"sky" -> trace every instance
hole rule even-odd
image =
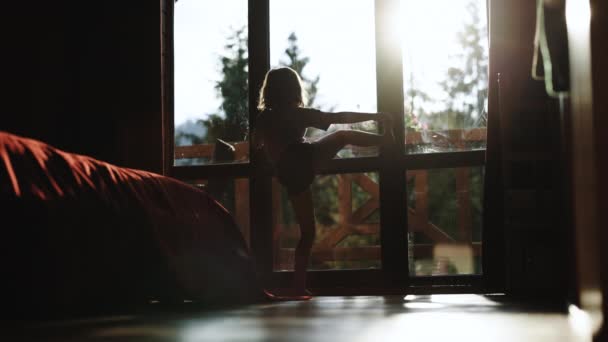
[[[374,0],[270,0],[270,46],[271,66],[276,66],[283,60],[288,36],[295,31],[302,55],[311,58],[302,76],[312,78],[320,76],[319,89],[315,105],[324,109],[366,111],[376,111],[374,15]],[[221,102],[213,85],[221,78],[219,56],[223,54],[226,39],[234,30],[245,26],[247,21],[247,0],[179,0],[175,6],[174,30],[175,92],[175,124],[179,125],[185,121],[205,118],[208,114],[217,113]],[[466,17],[465,5],[470,0],[401,0],[401,9],[394,28],[401,36],[403,53],[404,73],[413,71],[417,86],[437,99],[443,96],[437,83],[443,78],[455,54],[460,52],[455,38]],[[485,13],[485,0],[479,0],[481,10]]]

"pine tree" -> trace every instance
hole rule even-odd
[[[217,82],[215,87],[222,102],[218,113],[209,115],[207,119],[198,121],[206,128],[207,134],[203,141],[207,143],[215,143],[217,138],[229,141],[241,141],[245,139],[248,131],[248,54],[247,44],[248,40],[246,26],[235,31],[232,35],[228,37],[228,42],[225,46],[226,55],[220,57],[222,79]]]
[[[288,36],[288,46],[284,51],[288,61],[281,61],[280,64],[294,69],[301,77],[304,84],[304,88],[307,94],[307,100],[305,104],[307,106],[313,106],[314,104],[318,89],[318,83],[320,79],[318,75],[311,79],[304,74],[304,70],[311,58],[301,56],[301,51],[298,45],[298,40],[294,31]]]
[[[488,65],[487,48],[482,44],[487,35],[486,26],[481,23],[478,2],[474,0],[467,4],[467,11],[469,15],[469,19],[465,24],[462,31],[458,32],[457,36],[460,47],[463,52],[454,56],[462,64],[458,67],[452,67],[448,69],[446,81],[441,82],[441,86],[448,96],[446,111],[442,114],[447,114],[450,127],[466,128],[485,125],[488,74],[487,69]]]
[[[426,112],[424,108],[424,104],[432,102],[431,97],[425,92],[416,87],[416,81],[413,72],[409,72],[407,89],[405,93],[405,97],[406,101],[405,106],[405,121],[404,119],[405,128],[409,130],[420,130],[425,128],[426,123],[421,122],[421,118]]]
[[[206,128],[207,135],[202,139],[201,143],[214,143],[218,138],[228,141],[241,141],[245,139],[248,129],[248,70],[247,37],[246,28],[241,28],[228,37],[228,42],[225,47],[226,54],[220,58],[222,79],[216,85],[218,96],[223,100],[218,113],[210,114],[206,119],[198,121]],[[307,96],[306,106],[313,106],[318,89],[319,75],[311,79],[305,76],[303,72],[310,59],[302,56],[295,33],[291,33],[288,39],[288,45],[285,51],[287,61],[282,61],[281,65],[290,67],[301,75]]]
[[[287,42],[287,47],[284,51],[284,55],[286,59],[280,61],[280,65],[292,68],[299,74],[302,79],[303,87],[307,96],[304,106],[311,107],[319,107],[315,102],[318,90],[318,84],[320,80],[320,76],[309,78],[305,71],[306,67],[310,61],[309,57],[303,56],[298,44],[298,39],[296,33],[292,32],[288,37]],[[338,202],[336,189],[337,181],[337,177],[318,177],[313,185],[313,200],[316,205],[316,216],[318,221],[323,224],[330,225],[336,223],[336,219],[333,214],[337,211],[337,204]],[[308,137],[314,137],[320,134],[325,134],[311,127],[307,132]]]

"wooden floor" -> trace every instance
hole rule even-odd
[[[15,330],[12,340],[63,341],[180,341],[188,342],[201,341],[350,341],[527,341],[589,341],[589,330],[583,313],[555,302],[535,303],[513,301],[500,296],[460,295],[437,295],[411,296],[317,297],[309,301],[299,302],[278,302],[227,309],[201,310],[194,303],[186,304],[180,312],[163,310],[149,310],[144,314],[104,317],[88,319],[35,323],[30,323]]]

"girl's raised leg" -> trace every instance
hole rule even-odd
[[[365,147],[372,146],[378,146],[386,142],[390,142],[394,139],[392,133],[383,135],[355,130],[339,130],[324,136],[313,143],[318,146],[319,152],[315,160],[316,166],[321,165],[334,158],[337,153],[347,145],[352,145]]]

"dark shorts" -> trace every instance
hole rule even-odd
[[[317,147],[313,144],[307,143],[295,143],[288,146],[282,154],[277,164],[276,168],[278,180],[287,190],[288,194],[295,195],[307,190],[314,179],[315,174],[313,164]]]

